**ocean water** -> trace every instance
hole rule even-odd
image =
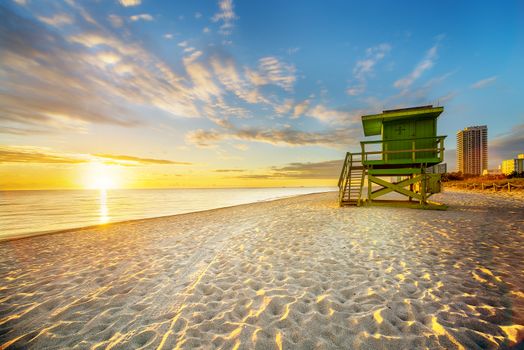
[[[304,194],[335,190],[335,188],[323,187],[319,188],[257,188],[213,189],[145,189],[123,190],[64,190],[42,191],[0,191],[0,239],[41,233],[46,232],[128,220],[148,218],[192,212],[275,199]]]

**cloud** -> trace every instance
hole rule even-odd
[[[158,109],[174,117],[202,117],[204,107],[220,105],[223,111],[240,113],[241,108],[228,106],[221,96],[224,92],[216,83],[216,78],[205,63],[196,61],[203,53],[195,50],[183,60],[186,75],[175,73],[168,65],[133,41],[124,41],[114,34],[98,25],[82,22],[82,27],[92,28],[71,35],[67,32],[52,31],[38,21],[21,17],[7,9],[1,7],[2,17],[8,19],[0,23],[0,36],[3,44],[0,53],[0,73],[4,79],[3,89],[0,93],[0,119],[2,123],[2,132],[12,131],[19,135],[31,130],[35,133],[48,131],[73,130],[85,132],[93,122],[131,127],[141,124],[140,120],[144,119],[133,106],[146,106]],[[251,90],[245,99],[260,100]],[[91,18],[87,12],[84,17]],[[187,46],[187,42],[179,44]]]
[[[343,163],[343,159],[338,160],[334,160],[318,162],[307,162],[303,163],[299,162],[294,162],[282,167],[272,167],[273,176],[293,178],[310,179],[338,179]]]
[[[88,154],[74,154],[54,151],[50,148],[31,146],[20,146],[0,145],[0,163],[32,163],[73,164],[86,163],[96,161],[100,161],[104,163],[126,166],[153,165],[190,165],[193,163],[176,161],[161,159],[147,158],[125,155],[97,154],[90,155]]]
[[[142,20],[147,21],[151,21],[153,20],[153,16],[149,14],[143,13],[145,14],[134,15],[130,17],[131,21],[137,21]]]
[[[339,110],[330,109],[324,106],[319,104],[312,108],[308,109],[305,115],[312,117],[320,121],[325,123],[342,124],[352,124],[356,122],[360,122],[360,116],[365,114],[366,110],[357,110],[352,112]]]
[[[303,101],[293,106],[293,117],[297,118],[305,113],[308,108],[310,103],[310,101],[306,99],[306,100]]]
[[[322,132],[312,132],[302,131],[290,128],[277,129],[271,128],[243,127],[245,128],[234,128],[222,131],[212,130],[205,130],[199,129],[191,132],[186,135],[187,142],[191,143],[203,148],[213,147],[219,142],[225,140],[232,140],[253,141],[266,143],[274,145],[295,146],[320,145],[334,148],[338,148],[357,143],[357,132],[360,137],[360,130],[346,128],[334,129]]]
[[[173,38],[173,34],[169,33],[165,33],[163,37],[170,40],[171,39]]]
[[[185,162],[181,162],[169,160],[162,159],[144,158],[126,155],[97,154],[93,154],[93,156],[100,158],[113,160],[116,161],[121,161],[128,164],[130,163],[134,165],[160,165],[164,164],[181,165],[190,165],[193,163]]]
[[[411,73],[404,77],[394,82],[394,87],[404,90],[408,88],[426,71],[432,68],[437,57],[438,43],[437,43],[426,52],[425,56],[422,61],[418,63]]]
[[[383,43],[373,47],[366,49],[366,54],[364,59],[357,61],[353,70],[353,76],[355,80],[355,84],[346,90],[348,94],[353,96],[358,95],[364,92],[366,87],[366,81],[370,75],[372,75],[375,65],[384,58],[387,53],[391,50],[391,44]]]
[[[300,47],[290,47],[292,48],[288,48],[286,51],[288,55],[292,55],[297,53],[298,51],[299,53]]]
[[[63,13],[59,13],[61,14],[56,14],[51,17],[47,17],[39,16],[38,19],[42,22],[48,25],[58,27],[68,24],[72,24],[73,22],[73,18],[67,14]]]
[[[218,4],[220,11],[215,14],[212,18],[212,22],[222,22],[219,32],[224,35],[230,35],[234,26],[234,20],[237,18],[234,12],[233,0],[220,0]]]
[[[75,164],[88,162],[89,161],[81,156],[53,152],[47,148],[28,146],[4,146],[0,145],[0,163],[43,163],[66,164]]]
[[[119,28],[123,26],[124,22],[124,21],[121,16],[116,15],[112,14],[108,16],[108,19],[112,26],[116,28]]]
[[[119,0],[119,2],[122,6],[127,7],[137,6],[141,4],[141,0]]]
[[[239,98],[251,104],[264,102],[265,103],[269,102],[259,93],[255,86],[241,76],[236,67],[234,61],[230,59],[222,60],[215,56],[211,60],[211,65],[216,76],[225,89],[235,94]]]
[[[295,72],[296,70],[294,66],[280,61],[275,57],[270,56],[259,59],[258,70],[252,70],[247,67],[245,74],[251,83],[257,86],[272,84],[282,87],[285,91],[291,91],[296,80]]]
[[[498,76],[493,76],[488,78],[480,80],[471,85],[471,88],[477,89],[481,89],[486,87],[492,84],[496,81],[497,77]]]
[[[273,107],[276,113],[281,115],[284,114],[288,113],[292,109],[294,108],[294,104],[292,99],[286,99],[280,104],[275,104],[274,107]]]
[[[241,172],[245,172],[247,170],[241,169],[218,169],[214,170],[214,172],[223,173]]]
[[[277,178],[282,179],[282,178],[305,179],[329,179],[334,180],[338,179],[343,163],[343,159],[338,160],[333,160],[318,162],[303,162],[305,163],[297,162],[291,163],[284,166],[274,166],[266,170],[266,173],[262,174],[246,174],[235,176],[236,178],[249,179],[273,179]]]
[[[365,78],[372,72],[374,67],[378,62],[384,58],[387,53],[391,50],[391,45],[384,43],[380,44],[380,45],[366,49],[366,59],[357,61],[357,62],[353,70],[354,77],[360,80]]]
[[[195,19],[200,19],[202,16],[203,15],[199,12],[196,12],[194,15]]]
[[[499,163],[505,159],[511,159],[516,158],[517,154],[524,153],[524,124],[517,124],[508,132],[489,139],[489,155],[490,163]]]

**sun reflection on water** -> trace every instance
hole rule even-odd
[[[99,222],[102,224],[109,222],[110,216],[109,217],[109,212],[107,204],[107,190],[105,189],[100,189],[100,199],[99,197],[100,204],[100,208],[99,213],[100,213],[99,217]]]

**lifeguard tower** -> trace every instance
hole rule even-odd
[[[428,201],[430,196],[441,191],[441,174],[428,173],[428,168],[442,162],[444,158],[444,140],[446,136],[437,136],[437,118],[443,111],[443,107],[435,107],[430,105],[417,107],[391,110],[386,110],[379,114],[362,116],[362,123],[365,136],[381,136],[380,140],[361,141],[361,153],[347,153],[339,180],[339,202],[340,206],[353,205],[359,206],[366,205],[393,205],[427,209],[447,209],[445,205]],[[407,200],[387,199],[383,197],[393,192],[408,197]]]

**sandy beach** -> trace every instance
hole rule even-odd
[[[475,349],[518,348],[524,339],[524,203],[523,198],[448,191],[434,198],[451,206],[446,212],[382,207],[338,208],[335,193],[323,193],[155,219],[141,220],[4,242],[0,243],[0,349],[171,349],[175,348],[272,349]]]

